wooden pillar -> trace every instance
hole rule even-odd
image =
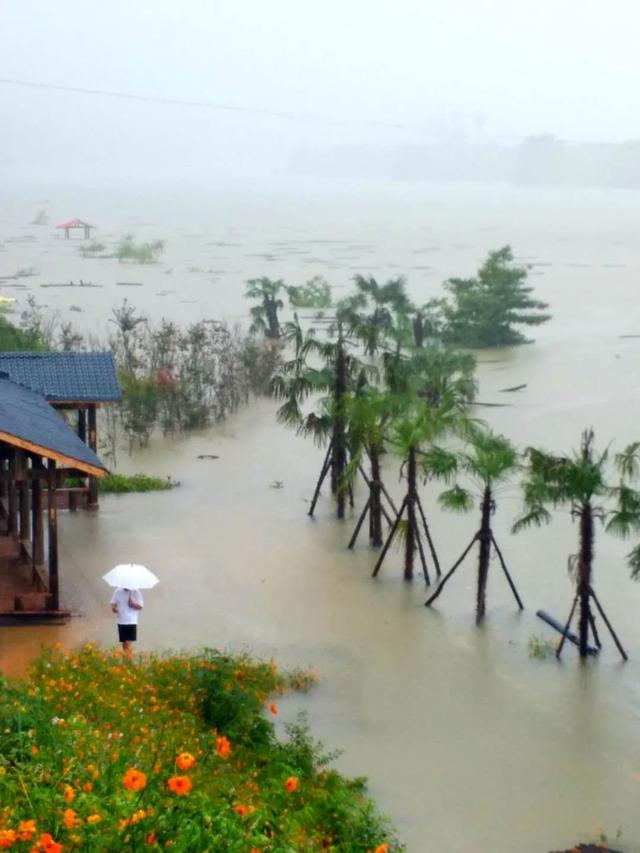
[[[17,534],[17,524],[18,520],[17,513],[17,493],[15,480],[16,470],[16,458],[14,449],[9,459],[8,474],[9,478],[7,486],[8,492],[8,507],[7,534]]]
[[[48,573],[49,579],[50,607],[54,610],[59,610],[58,548],[57,517],[56,492],[56,461],[49,458],[47,468],[48,504]]]
[[[17,471],[21,473],[24,478],[18,484],[19,530],[20,539],[28,541],[30,537],[29,491],[28,470],[29,472],[28,459],[24,451],[17,451],[16,457],[17,465]]]
[[[80,439],[86,444],[86,414],[84,409],[78,409],[77,416],[77,433]]]
[[[3,477],[0,477],[0,498],[5,496],[7,492],[6,489],[6,485]],[[0,458],[0,474],[4,474],[6,467],[4,458]]]
[[[91,403],[88,408],[88,442],[90,449],[97,453],[97,426],[96,403]],[[98,509],[98,483],[96,477],[89,477],[88,509]]]
[[[32,479],[32,500],[31,504],[32,522],[32,548],[33,560],[36,565],[41,566],[44,564],[44,541],[43,518],[43,479]],[[43,465],[40,459],[33,459],[33,471],[40,473],[43,469]]]

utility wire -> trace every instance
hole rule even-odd
[[[127,92],[61,85],[7,78],[0,78],[0,84],[19,87],[64,92],[76,94],[95,96],[166,105],[266,116],[288,121],[313,121],[328,124],[358,126],[417,132],[432,134],[432,129],[425,125],[398,123],[376,120],[337,118],[320,114],[278,111],[274,109],[247,106],[201,100],[160,97]]]

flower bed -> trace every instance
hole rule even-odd
[[[383,853],[397,848],[388,824],[365,794],[363,780],[348,780],[329,767],[330,759],[312,739],[302,721],[288,726],[285,743],[275,738],[273,718],[279,710],[273,702],[266,708],[267,697],[292,690],[306,690],[314,681],[307,672],[279,673],[276,666],[208,650],[197,656],[142,657],[131,661],[88,645],[78,652],[48,651],[37,661],[28,680],[12,683],[0,681],[0,849],[49,853],[80,851],[227,851],[231,853],[289,853],[319,850]]]

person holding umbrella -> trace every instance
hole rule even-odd
[[[130,656],[132,652],[131,644],[137,640],[137,628],[139,611],[143,609],[144,603],[140,588],[151,588],[158,583],[158,578],[144,566],[132,564],[120,564],[102,577],[111,586],[115,588],[111,601],[111,610],[117,616],[118,639],[122,644],[125,655]]]

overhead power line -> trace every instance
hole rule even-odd
[[[432,129],[425,125],[400,123],[378,120],[340,118],[311,113],[291,112],[273,109],[193,99],[171,98],[134,93],[46,83],[6,78],[0,78],[0,84],[12,86],[118,99],[170,106],[197,108],[245,114],[251,114],[297,122],[311,121],[337,125],[345,125],[417,132],[432,134]]]

